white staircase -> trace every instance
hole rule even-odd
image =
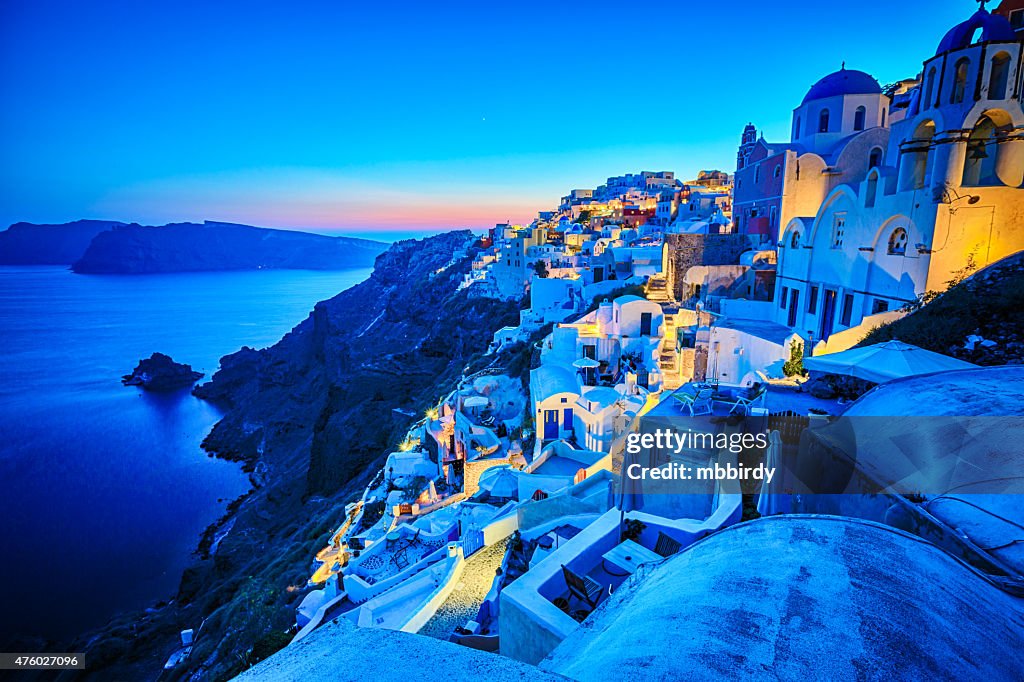
[[[678,355],[676,351],[676,309],[662,301],[662,307],[664,315],[664,332],[659,350],[659,361],[660,369],[663,379],[663,389],[669,391],[679,388],[682,383],[680,369],[678,365]]]

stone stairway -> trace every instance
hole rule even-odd
[[[664,313],[665,329],[659,350],[659,364],[663,379],[663,388],[667,391],[675,390],[681,385],[680,372],[676,350],[677,327],[676,323],[675,308],[663,303],[662,307]]]
[[[646,284],[646,296],[649,300],[660,303],[667,303],[671,300],[668,289],[667,282],[663,274],[658,274],[651,277]]]

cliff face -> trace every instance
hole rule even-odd
[[[304,446],[294,465],[306,476],[308,493],[332,493],[381,455],[410,421],[409,412],[418,416],[437,399],[438,382],[457,380],[470,357],[484,350],[496,329],[517,320],[517,305],[469,296],[467,292],[455,293],[470,259],[451,263],[452,252],[472,239],[468,232],[455,232],[420,241],[400,242],[379,257],[370,279],[316,306],[312,314],[275,347],[259,352],[246,349],[222,360],[222,368],[209,383],[196,389],[198,396],[233,407],[206,440],[206,446],[217,453],[249,462],[268,459],[268,450]]]
[[[133,274],[270,268],[327,270],[371,266],[376,257],[387,248],[387,244],[369,240],[319,235],[294,231],[266,229],[232,224],[207,222],[203,224],[179,223],[156,227],[147,227],[136,224],[118,226],[112,230],[98,234],[72,268],[77,273]]]
[[[279,634],[291,624],[309,572],[310,552],[325,542],[349,503],[397,441],[412,420],[394,408],[418,415],[454,386],[467,363],[477,363],[496,329],[519,320],[516,304],[472,297],[456,289],[470,266],[470,257],[451,258],[473,240],[469,232],[454,232],[419,241],[398,242],[378,258],[370,279],[316,306],[312,314],[273,347],[258,351],[246,348],[221,360],[221,369],[194,393],[223,406],[227,412],[203,444],[212,453],[243,461],[257,486],[218,529],[208,532],[199,561],[184,574],[176,602],[156,612],[126,618],[124,625],[112,624],[88,650],[92,678],[101,679],[148,676],[172,650],[177,630],[207,622],[185,667],[175,671],[171,679],[226,679],[240,671],[243,663],[281,646]],[[221,539],[211,548],[213,535]]]
[[[47,224],[17,223],[0,233],[0,265],[68,265],[79,259],[85,252],[92,240],[100,233],[125,224],[114,221],[88,220],[81,220],[64,224]]]

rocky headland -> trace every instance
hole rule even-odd
[[[170,224],[159,227],[150,227],[137,224],[119,225],[110,230],[97,234],[83,254],[71,267],[75,272],[90,274],[130,274],[269,269],[295,269],[328,270],[372,266],[376,257],[389,246],[382,242],[346,237],[336,237],[295,231],[270,229],[224,223],[207,222]]]
[[[115,221],[93,220],[80,220],[63,224],[38,224],[19,222],[0,232],[0,265],[69,265],[79,259],[97,235],[113,228],[125,224]]]

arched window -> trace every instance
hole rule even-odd
[[[791,234],[789,246],[794,249],[799,248],[800,244],[800,235],[799,231],[794,230]]]
[[[869,156],[868,165],[869,169],[881,166],[883,152],[881,147],[875,147],[871,149]]]
[[[855,110],[854,119],[854,131],[862,131],[865,127],[866,109],[864,106],[860,106]]]
[[[825,133],[829,131],[829,122],[830,114],[828,109],[823,109],[819,115],[819,120],[818,133]]]
[[[968,75],[970,61],[966,58],[959,59],[955,66],[955,73],[953,86],[951,96],[951,103],[956,104],[962,103],[964,99]]]
[[[901,227],[897,227],[891,232],[888,243],[887,253],[891,255],[905,255],[908,238],[907,231]]]
[[[886,111],[887,111],[883,105],[883,107],[881,113],[881,126],[885,128],[886,122]]]
[[[997,173],[1000,153],[1005,145],[997,144],[998,129],[995,122],[986,114],[977,122],[968,139],[962,184],[966,186],[985,186],[1002,184]]]
[[[1006,99],[1008,81],[1010,56],[1005,52],[1000,52],[993,57],[991,61],[988,94],[988,99],[998,100]]]
[[[776,180],[777,179],[781,176],[781,165],[776,165],[773,172],[773,176]]]
[[[925,121],[916,129],[912,139],[903,145],[901,149],[900,166],[900,188],[905,189],[923,189],[928,181],[929,167],[929,158],[935,133],[935,125],[933,121]]]
[[[925,84],[924,99],[921,108],[923,110],[933,107],[933,101],[932,97],[936,74],[936,70],[934,66],[929,69]]]
[[[877,171],[874,171],[869,174],[865,194],[865,207],[869,208],[874,207],[877,194],[877,188],[879,176]]]

